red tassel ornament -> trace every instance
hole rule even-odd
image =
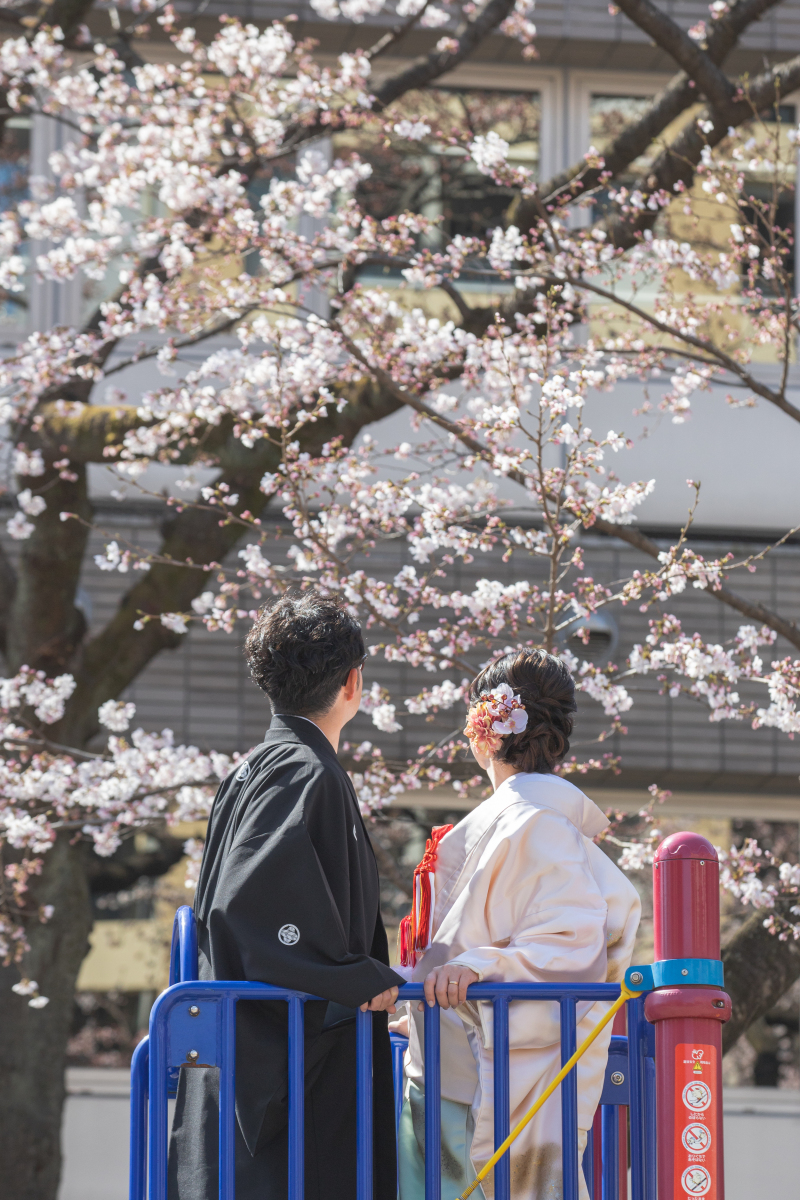
[[[427,841],[423,858],[414,872],[412,911],[401,921],[398,933],[398,945],[400,961],[403,966],[416,966],[418,950],[423,952],[429,947],[435,899],[434,877],[439,844],[445,835],[453,829],[452,823],[433,828],[431,836]]]

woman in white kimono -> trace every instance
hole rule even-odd
[[[416,875],[414,911],[401,928],[402,974],[424,983],[427,1002],[441,1007],[442,1200],[456,1199],[493,1152],[492,1004],[469,1002],[468,986],[476,981],[573,982],[621,981],[630,962],[641,903],[631,883],[593,840],[609,823],[602,813],[576,786],[551,772],[567,755],[575,705],[574,683],[563,662],[541,650],[505,655],[483,670],[471,685],[467,733],[475,758],[491,779],[495,792],[455,826],[435,830]],[[561,1067],[558,1004],[516,1002],[510,1008],[510,1092],[512,1129]],[[561,1101],[557,1090],[515,1142],[511,1154],[511,1200],[558,1200],[562,1196]],[[422,1003],[394,1025],[410,1037],[406,1061],[406,1092],[399,1137],[400,1200],[424,1200],[424,1083],[422,1045]],[[609,1025],[578,1064],[579,1154],[583,1151],[601,1091],[611,1029]],[[578,1005],[578,1044],[588,1035],[605,1012],[605,1004]],[[491,1173],[482,1186],[487,1198],[494,1193]]]

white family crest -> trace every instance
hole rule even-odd
[[[293,924],[285,924],[279,929],[278,936],[282,944],[289,946],[294,945],[299,941],[300,935],[299,929]]]
[[[251,769],[249,761],[245,761],[239,768],[234,777],[235,781],[242,782],[248,778]]]

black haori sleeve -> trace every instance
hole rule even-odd
[[[215,977],[256,980],[307,992],[353,1008],[401,981],[389,966],[369,956],[371,936],[365,942],[357,933],[365,920],[360,864],[353,854],[364,827],[357,828],[346,778],[335,763],[330,767],[289,754],[286,764],[275,762],[275,750],[263,786],[255,779],[240,819],[224,822],[236,832],[216,847],[224,862],[218,864],[213,899],[205,916]]]

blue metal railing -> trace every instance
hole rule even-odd
[[[198,952],[196,920],[192,909],[186,904],[177,909],[173,925],[170,955],[169,985],[198,979]]]
[[[185,916],[186,909],[177,918],[172,961],[191,976],[173,984],[154,1002],[149,1035],[137,1048],[132,1063],[130,1200],[144,1200],[149,1181],[149,1200],[167,1199],[167,1098],[175,1088],[179,1070],[218,1067],[220,1082],[219,1125],[219,1200],[234,1200],[235,1066],[235,1016],[238,999],[284,1000],[289,1008],[288,1107],[288,1200],[303,1200],[304,1190],[304,1004],[314,996],[255,982],[197,980],[194,922]],[[627,1002],[629,1038],[613,1037],[606,1082],[602,1097],[602,1195],[594,1195],[593,1145],[588,1146],[583,1162],[591,1200],[620,1200],[618,1114],[621,1099],[629,1105],[631,1136],[631,1200],[655,1200],[655,1102],[652,1027],[644,1018],[642,998]],[[514,1001],[559,1003],[562,1064],[574,1052],[576,1041],[576,1007],[579,1002],[613,1002],[620,994],[617,984],[485,984],[470,985],[470,999],[491,1002],[494,1016],[494,1140],[497,1147],[509,1133],[509,1004]],[[438,1007],[425,1007],[423,1019],[425,1096],[425,1200],[441,1200],[440,1020]],[[356,1012],[357,1097],[357,1200],[372,1200],[372,1014]],[[574,1070],[561,1085],[563,1200],[579,1200],[577,1078]],[[494,1170],[495,1200],[510,1200],[510,1158],[506,1154]],[[405,1039],[393,1038],[397,1118],[402,1104],[402,1044]],[[423,984],[405,984],[401,1000],[423,999]],[[624,1077],[622,1083],[609,1082],[614,1072]]]

